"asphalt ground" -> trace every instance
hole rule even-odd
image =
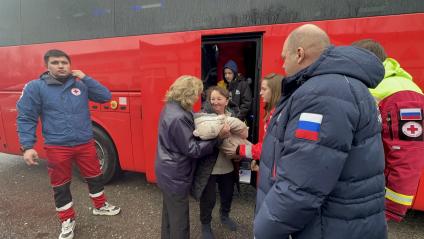
[[[162,200],[161,193],[156,185],[148,183],[143,174],[131,173],[125,173],[121,178],[106,186],[106,195],[111,203],[120,206],[122,210],[121,214],[112,217],[102,216],[94,216],[91,212],[92,208],[87,187],[76,171],[71,187],[73,195],[74,207],[77,213],[77,224],[74,237],[78,239],[139,238],[160,238]],[[0,239],[14,239],[27,238],[44,239],[57,238],[60,232],[60,225],[56,216],[53,197],[49,182],[45,161],[40,161],[40,165],[33,167],[27,166],[19,156],[0,154]],[[219,200],[213,214],[212,227],[216,238],[253,238],[252,230],[255,190],[250,186],[242,184],[241,191],[234,196],[231,215],[239,226],[237,232],[231,232],[220,224],[218,216]],[[424,239],[424,212],[410,211],[403,223],[389,223],[389,239]],[[199,206],[196,201],[190,199],[190,210],[191,238],[200,238]]]

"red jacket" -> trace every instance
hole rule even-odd
[[[423,125],[424,95],[418,93],[413,91],[400,91],[382,100],[379,104],[382,120],[382,135],[385,152],[386,168],[385,166],[386,188],[386,216],[396,221],[401,221],[406,212],[412,205],[418,186],[424,164],[424,150]]]

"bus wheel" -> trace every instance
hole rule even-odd
[[[104,183],[108,183],[112,181],[116,177],[120,174],[120,168],[116,150],[114,145],[112,141],[109,137],[103,130],[99,128],[94,126],[93,129],[95,144],[97,156],[99,160],[100,166],[103,173],[103,179]]]

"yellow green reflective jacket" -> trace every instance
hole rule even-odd
[[[385,70],[385,74],[384,78],[380,83],[375,89],[369,89],[374,98],[378,101],[380,101],[393,94],[397,92],[407,90],[414,91],[418,93],[423,94],[422,90],[414,83],[411,75],[403,69],[401,68],[399,63],[395,60],[391,58],[387,58],[383,63]]]

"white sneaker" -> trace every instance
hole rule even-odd
[[[119,214],[121,209],[119,207],[112,205],[107,202],[105,202],[104,206],[98,209],[96,208],[93,209],[93,214],[96,215],[104,215],[111,216]]]
[[[69,219],[65,220],[67,221],[62,222],[61,234],[59,235],[59,239],[72,239],[74,236],[75,220]]]

